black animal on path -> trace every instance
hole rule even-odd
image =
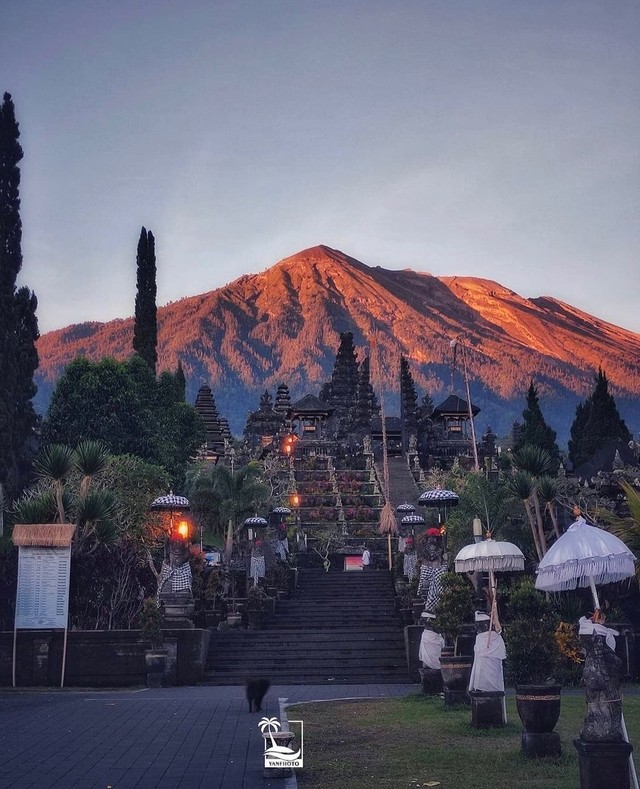
[[[270,681],[264,678],[248,678],[246,681],[246,695],[249,706],[249,712],[257,711],[261,711],[261,707],[262,701],[270,686]]]

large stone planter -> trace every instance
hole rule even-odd
[[[457,704],[469,704],[468,688],[473,660],[472,656],[466,656],[448,655],[443,652],[440,659],[442,680],[444,688],[444,695],[445,705],[449,706]]]
[[[559,756],[561,752],[560,737],[553,730],[559,718],[561,705],[561,685],[516,685],[516,705],[518,714],[525,728],[522,734],[522,751],[524,755],[532,758],[551,756]]]

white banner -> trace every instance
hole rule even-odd
[[[67,625],[69,596],[70,558],[70,547],[63,548],[53,547],[33,547],[19,546],[19,553],[17,594],[15,622],[15,629],[65,629]]]

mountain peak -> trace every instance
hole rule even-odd
[[[544,397],[555,397],[564,422],[554,427],[566,432],[578,399],[590,391],[594,371],[604,362],[613,393],[637,404],[640,387],[640,335],[614,327],[551,298],[527,299],[492,280],[466,277],[435,277],[427,273],[368,266],[339,250],[320,243],[286,258],[259,274],[248,274],[223,287],[158,309],[159,369],[174,369],[181,360],[192,397],[203,382],[211,386],[220,412],[230,418],[235,432],[242,430],[247,410],[255,409],[258,394],[285,381],[294,399],[316,392],[330,376],[341,332],[352,331],[360,360],[370,349],[372,336],[377,335],[376,388],[385,387],[393,404],[400,354],[408,358],[416,386],[438,398],[445,393],[452,378],[450,340],[463,334],[474,402],[496,430],[506,430],[522,411],[521,399],[533,378]],[[89,323],[44,335],[37,344],[41,362],[37,377],[40,389],[38,408],[45,409],[50,391],[67,363],[77,356],[127,358],[131,353],[132,319],[101,324]],[[638,430],[632,419],[624,415],[631,429]]]

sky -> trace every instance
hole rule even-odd
[[[77,322],[130,316],[134,313],[136,247],[142,225],[156,235],[158,305],[215,289],[247,273],[256,273],[307,247],[325,243],[371,266],[492,279],[528,298],[548,294],[616,324],[640,333],[640,166],[640,4],[633,0],[108,0],[5,0],[0,3],[0,91],[12,93],[24,151],[21,186],[24,260],[20,282],[36,290],[41,333]]]

